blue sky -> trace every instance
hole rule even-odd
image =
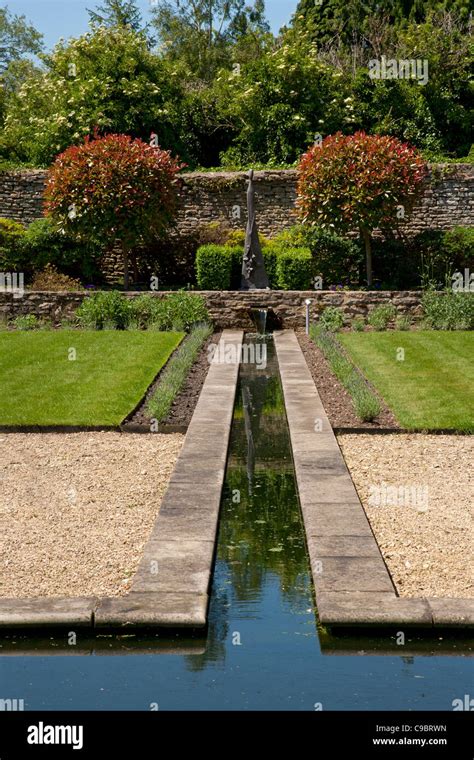
[[[87,8],[94,9],[102,0],[8,0],[1,2],[2,6],[6,5],[13,13],[26,16],[43,35],[48,48],[52,47],[60,37],[66,38],[79,35],[86,31],[88,19]],[[267,16],[275,33],[280,27],[289,21],[296,8],[298,0],[266,0],[266,6]],[[139,0],[138,4],[143,12],[145,18],[150,5],[150,0]]]

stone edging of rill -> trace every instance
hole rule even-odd
[[[398,596],[365,513],[294,332],[288,329],[274,334],[293,453],[293,459],[315,590],[319,623],[331,628],[346,627],[374,627],[400,625],[421,628],[474,628],[474,599],[431,598],[402,598]]]
[[[145,547],[142,559],[133,580],[130,593],[124,597],[98,598],[90,597],[22,599],[0,599],[0,630],[52,628],[61,627],[102,630],[138,628],[203,628],[206,624],[209,598],[208,592],[212,575],[220,507],[239,369],[240,347],[244,332],[225,330],[220,338],[225,345],[234,344],[237,348],[224,364],[211,364],[151,535]]]

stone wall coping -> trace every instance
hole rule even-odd
[[[223,169],[218,171],[197,171],[181,172],[177,176],[186,182],[193,182],[201,180],[212,180],[213,177],[217,182],[235,178],[239,178],[246,179],[249,170],[227,171]],[[294,177],[296,178],[298,174],[298,168],[271,168],[254,170],[254,179],[257,181],[268,180],[268,179],[283,180]],[[438,169],[455,174],[459,171],[463,176],[470,175],[474,178],[474,163],[460,162],[444,162],[440,163],[427,163],[428,166],[431,171]],[[0,177],[11,176],[43,176],[47,174],[48,168],[19,168],[4,171],[0,171]]]
[[[191,294],[207,297],[217,296],[246,297],[250,295],[266,296],[271,297],[275,295],[287,295],[291,298],[296,296],[304,298],[315,297],[322,295],[344,295],[351,296],[358,295],[365,296],[384,295],[388,297],[411,295],[418,297],[422,296],[423,290],[403,290],[399,291],[379,290],[372,291],[358,290],[320,290],[298,291],[269,289],[271,290],[241,291],[236,290],[222,291],[215,291],[195,290],[185,291]],[[113,287],[106,290],[99,290],[53,291],[25,290],[25,295],[54,296],[80,296],[113,290]],[[170,295],[178,291],[149,291],[121,291],[127,296],[140,296],[148,294],[155,296]],[[7,292],[0,292],[0,297],[13,295]]]

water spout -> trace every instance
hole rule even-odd
[[[266,334],[266,328],[268,309],[264,308],[264,309],[251,308],[250,312],[252,320],[256,329],[257,334],[262,336]]]

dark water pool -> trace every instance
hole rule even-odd
[[[227,469],[207,638],[172,637],[168,638],[102,637],[96,641],[78,640],[77,646],[68,646],[66,639],[38,641],[17,638],[0,641],[0,698],[24,699],[26,709],[148,710],[152,704],[162,710],[252,709],[329,710],[451,710],[453,700],[474,693],[473,639],[459,636],[416,637],[407,632],[405,646],[397,646],[395,630],[372,639],[355,636],[334,637],[317,628],[312,584],[293,472],[290,447],[277,364],[271,339],[266,339],[267,361],[265,370],[253,364],[242,365]]]

